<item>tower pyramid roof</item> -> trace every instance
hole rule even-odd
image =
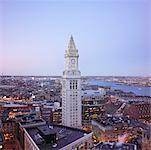
[[[70,40],[68,46],[68,51],[72,51],[76,50],[76,48],[73,37],[71,34]]]

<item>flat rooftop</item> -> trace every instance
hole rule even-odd
[[[130,127],[140,127],[145,130],[148,130],[149,126],[146,124],[133,119],[131,119],[125,116],[119,116],[121,117],[117,116],[106,116],[103,118],[104,117],[100,118],[98,116],[98,118],[93,121],[95,121],[101,125],[105,127],[106,126],[111,126],[120,124],[122,125],[126,124]]]
[[[3,107],[12,108],[16,108],[27,107],[27,105],[15,104],[4,104]]]
[[[135,144],[127,143],[113,142],[109,143],[111,142],[100,142],[102,143],[98,143],[95,147],[95,150],[137,150],[137,148]]]
[[[106,126],[111,126],[119,124],[126,124],[130,125],[131,123],[130,119],[126,117],[121,116],[123,117],[113,116],[106,116],[103,118],[98,118],[94,120],[96,121],[101,124],[101,125],[105,127]]]
[[[38,116],[34,113],[30,113],[28,114],[24,114],[18,115],[17,114],[15,118],[17,122],[19,122],[21,126],[26,127],[37,126],[35,125],[39,126],[38,125],[46,124],[46,123],[43,119],[36,117]]]
[[[82,93],[82,97],[93,96],[103,96],[104,93],[102,91],[98,90],[83,90]]]
[[[64,147],[73,142],[83,137],[87,134],[88,134],[88,132],[78,129],[67,127],[60,125],[50,125],[46,124],[46,125],[37,126],[37,127],[26,128],[26,130],[33,140],[41,150],[57,150]],[[41,143],[43,144],[38,144],[38,142],[36,138],[35,139],[35,135],[39,134],[41,135],[41,140],[44,141],[44,136],[43,138],[41,134],[40,133],[40,131],[42,131],[43,130],[45,135],[47,135],[47,133],[53,134],[56,133],[56,140],[57,138],[56,142],[57,146],[55,147],[56,148],[52,147],[52,143],[48,143],[48,144],[45,142]]]
[[[22,125],[30,125],[38,123],[41,123],[46,122],[44,120],[40,119],[35,119],[28,121],[23,121],[19,123]]]

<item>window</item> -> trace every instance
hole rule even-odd
[[[70,89],[78,89],[78,80],[70,80]],[[76,92],[77,94],[77,91]]]
[[[72,80],[70,80],[70,89],[72,89]]]

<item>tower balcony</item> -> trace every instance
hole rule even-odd
[[[81,72],[78,70],[79,71],[75,70],[67,70],[63,71],[63,77],[70,78],[76,78],[74,77],[78,78],[81,78]]]

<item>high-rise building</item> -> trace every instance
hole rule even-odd
[[[79,59],[78,49],[77,51],[72,35],[71,37],[68,46],[68,47],[65,53],[65,69],[63,73],[62,86],[62,124],[66,126],[74,127],[78,128],[81,127],[81,87],[81,74],[78,67],[78,57]]]

